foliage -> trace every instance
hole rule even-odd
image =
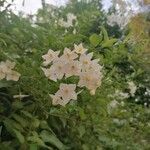
[[[147,70],[134,62],[140,62],[133,45],[126,40],[117,39],[110,35],[104,26],[106,17],[102,10],[98,0],[88,2],[84,0],[79,1],[73,0],[65,7],[55,8],[47,5],[44,10],[39,10],[35,24],[30,17],[26,18],[19,16],[8,10],[0,12],[0,60],[4,61],[7,59],[16,62],[16,69],[21,75],[19,82],[0,80],[0,149],[13,150],[18,149],[22,150],[53,149],[65,150],[70,149],[96,150],[105,149],[139,150],[150,148],[149,142],[150,120],[149,116],[150,112],[148,107],[149,103],[149,95],[143,95],[149,88],[149,80],[144,80],[148,78],[142,75],[148,74]],[[72,47],[74,43],[78,44],[82,42],[90,52],[94,52],[94,58],[100,58],[103,69],[103,78],[101,87],[96,92],[95,96],[91,96],[86,89],[79,95],[77,101],[72,101],[64,107],[58,106],[53,106],[49,94],[54,93],[58,90],[59,84],[49,80],[45,77],[40,67],[42,63],[42,55],[46,53],[49,48],[62,51],[66,47]],[[68,28],[66,33],[64,28],[57,25],[57,21],[61,18],[65,18],[69,11],[77,16],[78,24]],[[134,82],[137,87],[136,91],[133,96],[127,83],[130,81]],[[48,6],[54,13],[54,17],[46,13]],[[22,94],[29,95],[28,97],[21,98]],[[72,77],[65,82],[73,82]],[[121,94],[127,95],[127,98],[122,98]],[[76,34],[73,34],[74,27],[77,30]],[[18,98],[14,98],[14,95],[19,95]],[[116,90],[120,91],[118,96]],[[140,101],[135,101],[137,97]],[[115,100],[118,102],[112,104]],[[146,101],[147,105],[143,106]],[[145,100],[143,103],[143,96]]]

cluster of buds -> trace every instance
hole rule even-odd
[[[78,45],[74,44],[74,48],[73,50],[66,48],[64,50],[62,55],[60,55],[60,51],[54,51],[50,49],[47,54],[43,55],[42,57],[44,60],[43,65],[42,69],[44,73],[47,78],[56,82],[59,80],[73,76],[78,76],[80,81],[76,84],[62,84],[60,85],[60,89],[55,95],[51,95],[51,96],[53,100],[53,104],[55,105],[59,104],[64,106],[65,105],[71,100],[75,100],[77,99],[77,95],[75,92],[76,86],[81,87],[79,88],[85,87],[89,90],[91,95],[95,94],[97,88],[101,85],[102,75],[102,66],[98,64],[99,60],[100,59],[92,59],[93,57],[93,53],[87,53],[87,49],[83,47],[82,43]],[[65,94],[69,94],[65,97],[63,95],[67,95]],[[67,90],[64,89],[68,88],[67,89]]]
[[[18,81],[20,76],[20,73],[17,72],[13,70],[16,64],[14,63],[16,62],[12,62],[8,60],[7,59],[4,63],[4,61],[0,62],[0,80],[4,79],[5,77],[7,81],[8,80]]]

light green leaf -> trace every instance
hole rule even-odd
[[[101,46],[103,47],[101,48],[105,48],[108,47],[106,48],[112,47],[115,42],[117,42],[117,39],[113,38],[113,39],[105,41]]]
[[[92,34],[89,39],[91,44],[95,46],[95,47],[99,45],[97,44],[99,44],[101,40],[99,36],[96,34]]]
[[[103,34],[103,40],[105,41],[109,40],[108,34],[105,28],[103,27],[101,27],[101,30]]]

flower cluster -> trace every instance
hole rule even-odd
[[[8,80],[18,81],[20,76],[20,73],[17,72],[11,69],[14,69],[15,65],[16,65],[15,62],[12,62],[8,60],[7,59],[4,63],[4,61],[0,62],[0,80],[4,79],[5,77],[7,81]]]
[[[74,14],[70,13],[68,13],[67,16],[67,21],[63,21],[65,20],[63,18],[59,19],[58,24],[62,27],[68,28],[73,26],[73,21],[77,19],[77,18]]]
[[[77,84],[78,87],[85,87],[89,90],[91,95],[94,95],[96,90],[101,84],[102,74],[101,69],[102,71],[102,66],[98,65],[99,60],[97,59],[92,59],[93,55],[93,53],[87,53],[87,49],[83,47],[82,43],[78,45],[74,44],[74,49],[72,50],[68,48],[65,48],[62,55],[60,55],[60,51],[54,51],[50,49],[47,54],[43,55],[42,57],[44,60],[42,69],[44,73],[47,78],[56,82],[58,81],[56,80],[60,80],[63,78],[67,78],[73,76],[77,76],[79,77],[79,81]],[[53,99],[53,104],[60,104],[64,105],[68,103],[71,99],[77,99],[75,98],[71,98],[70,96],[70,99],[63,97],[59,92],[54,95],[50,95]],[[72,86],[74,87],[71,91],[69,89],[69,94],[73,96],[77,95],[73,92],[75,90],[75,85],[71,85],[66,85],[60,86],[60,90],[67,87]],[[64,89],[63,92],[65,91]]]
[[[55,95],[50,94],[50,95],[52,99],[52,104],[55,105],[61,104],[60,105],[64,106],[71,100],[77,100],[77,93],[75,92],[76,86],[76,84],[65,84],[61,83],[59,89],[55,94]]]

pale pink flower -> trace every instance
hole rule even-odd
[[[86,71],[88,72],[81,72],[80,75],[80,79],[78,85],[80,87],[84,87],[84,86],[91,91],[92,95],[95,94],[96,89],[101,85],[101,78],[100,74],[95,74],[97,73],[90,71]]]
[[[6,76],[5,70],[7,70],[3,68],[6,68],[5,65],[4,66],[2,61],[0,64],[0,80],[4,79]]]
[[[79,45],[74,44],[74,51],[79,54],[83,54],[88,50],[84,48],[81,42]]]
[[[58,61],[54,63],[51,67],[51,68],[55,73],[58,79],[62,79],[65,73],[65,68],[64,70],[65,63],[62,61]]]
[[[54,51],[50,49],[47,54],[43,55],[42,57],[45,61],[43,63],[44,66],[46,66],[50,64],[52,62],[57,60],[58,58],[58,54],[59,56],[60,51]]]
[[[85,69],[89,68],[90,63],[91,65],[91,60],[93,56],[93,53],[88,53],[90,54],[82,54],[79,59],[79,60],[82,65],[82,70],[87,70]]]
[[[65,106],[65,104],[61,98],[62,97],[58,97],[60,96],[56,93],[55,95],[50,94],[50,96],[52,99],[52,104],[55,105],[60,105]]]
[[[81,70],[81,65],[79,61],[72,61],[68,63],[67,63],[65,67],[65,76],[67,77],[74,76],[72,75],[78,76],[80,74]]]
[[[96,73],[100,73],[102,69],[102,66],[98,64],[99,59],[95,59],[91,61],[88,67],[87,69],[86,67],[87,70],[92,71]]]
[[[17,72],[12,70],[13,71],[9,72],[6,76],[6,79],[9,80],[18,81],[20,76],[21,76],[21,74]]]
[[[76,59],[78,56],[75,52],[70,50],[71,49],[65,48],[63,54],[60,59],[63,59],[65,61],[70,61]]]
[[[14,68],[16,64],[15,62],[12,62],[8,60],[5,61],[7,62],[3,62],[3,60],[0,64],[0,80],[6,78],[7,80],[11,80],[18,81],[20,76],[20,73],[17,72],[12,70]]]
[[[61,83],[60,86],[59,91],[56,93],[65,101],[66,105],[70,100],[77,100],[77,93],[75,92],[76,86],[76,84],[65,84]]]
[[[52,68],[46,69],[44,68],[40,68],[42,69],[44,73],[47,78],[56,82],[57,80],[57,76],[54,69]]]

